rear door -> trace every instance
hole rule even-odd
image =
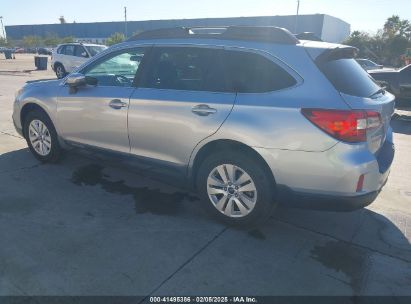
[[[149,63],[144,68],[145,72],[137,88],[131,96],[128,120],[129,134],[132,154],[160,161],[184,168],[188,161],[193,150],[198,143],[218,130],[233,108],[236,94],[225,92],[226,88],[224,73],[221,62],[221,55],[222,49],[216,48],[193,47],[183,46],[168,47],[154,46]]]
[[[383,145],[387,137],[392,141],[391,136],[390,124],[391,118],[394,112],[395,104],[395,97],[391,94],[382,90],[371,77],[354,59],[348,58],[342,58],[334,57],[334,60],[327,60],[319,64],[320,69],[340,93],[344,100],[352,109],[359,110],[370,110],[379,112],[383,123],[381,127],[374,129],[367,133],[368,135],[367,139],[370,152],[377,153]]]

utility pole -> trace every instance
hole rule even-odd
[[[3,37],[6,41],[6,38],[7,40],[5,30],[3,22],[3,16],[0,16],[1,24],[2,29]]]
[[[128,35],[127,24],[127,7],[124,7],[124,11],[125,25],[124,23],[125,27],[125,37],[127,40]]]
[[[300,0],[297,0],[297,11],[296,16],[295,29],[294,33],[297,34],[298,26],[299,11],[300,7]]]

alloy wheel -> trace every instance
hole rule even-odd
[[[257,190],[254,181],[246,171],[239,167],[231,164],[224,164],[218,166],[212,170],[207,179],[207,191],[209,198],[217,210],[228,217],[238,218],[247,216],[255,207],[257,200]]]
[[[50,132],[47,127],[42,121],[38,120],[32,120],[29,126],[29,139],[31,144],[33,148],[38,154],[42,156],[46,156],[50,153],[52,145]]]

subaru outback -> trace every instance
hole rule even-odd
[[[351,210],[364,207],[374,201],[387,180],[394,155],[394,148],[390,121],[394,111],[394,96],[380,88],[355,60],[356,49],[348,46],[315,41],[298,40],[287,30],[274,27],[227,27],[223,28],[181,28],[156,30],[142,33],[97,55],[62,80],[42,81],[27,84],[18,92],[14,105],[13,119],[16,129],[25,138],[32,153],[42,162],[56,162],[64,150],[74,147],[99,150],[169,169],[187,180],[199,194],[206,208],[227,223],[237,225],[253,225],[266,219],[280,200],[303,203],[311,208],[320,203],[327,209]]]

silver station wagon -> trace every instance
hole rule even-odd
[[[286,204],[335,210],[350,210],[366,206],[374,200],[387,180],[394,155],[394,148],[390,121],[394,111],[394,96],[380,88],[355,60],[356,49],[348,46],[298,39],[286,30],[274,27],[227,27],[223,28],[175,28],[144,32],[95,56],[62,80],[42,81],[27,84],[18,92],[14,105],[13,119],[17,131],[24,136],[34,156],[44,162],[56,162],[63,151],[72,146],[109,152],[169,169],[183,177],[199,194],[206,208],[229,224],[249,226],[263,222],[280,200]]]

